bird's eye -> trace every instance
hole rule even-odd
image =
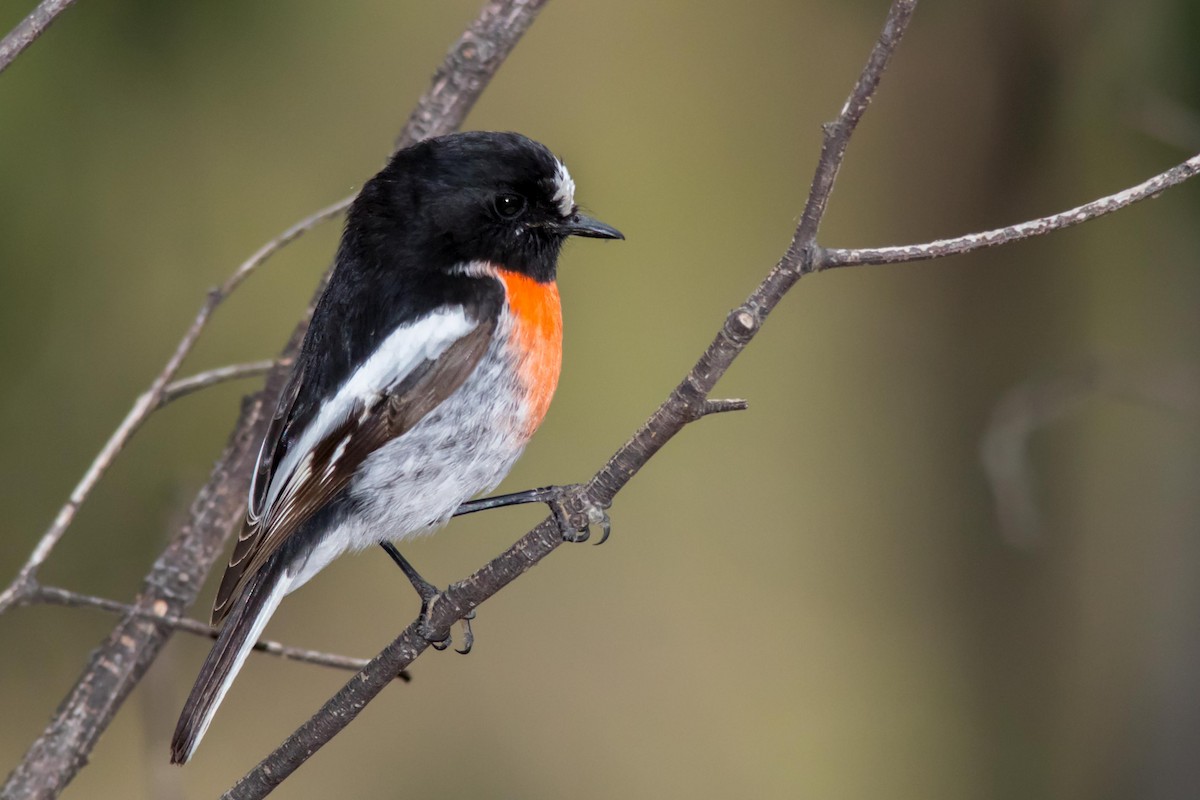
[[[518,216],[525,210],[526,204],[525,198],[517,194],[502,194],[495,197],[494,206],[496,212],[501,218],[509,220],[514,219]]]

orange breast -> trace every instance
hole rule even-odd
[[[562,350],[562,320],[559,293],[555,283],[540,283],[523,274],[506,270],[497,270],[497,275],[505,284],[513,324],[510,333],[510,342],[518,354],[518,373],[527,393],[528,413],[525,434],[532,435],[544,418],[560,377]]]

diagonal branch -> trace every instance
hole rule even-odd
[[[28,16],[8,33],[0,42],[0,72],[7,68],[22,52],[38,38],[61,13],[74,4],[76,0],[42,0]]]
[[[242,515],[254,450],[265,432],[266,422],[283,387],[286,368],[278,365],[269,372],[264,390],[246,402],[226,448],[190,509],[188,518],[148,573],[134,605],[138,613],[127,613],[95,651],[70,694],[65,698],[47,727],[0,790],[4,799],[57,797],[85,763],[95,743],[170,636],[171,628],[146,619],[142,613],[161,601],[168,603],[167,613],[180,617],[194,601],[204,578],[221,551],[226,536]],[[405,130],[401,144],[409,144],[415,137],[449,133],[459,124],[548,0],[489,0],[452,48]],[[287,234],[298,235],[307,222],[340,213],[346,200],[302,220],[256,254],[264,259],[284,244]],[[311,306],[284,349],[284,359],[296,354],[311,312]],[[239,282],[252,267],[242,267],[229,280]],[[198,318],[202,326],[212,309],[206,304]],[[165,388],[171,377],[155,383]]]
[[[887,264],[929,260],[1007,244],[1076,225],[1121,209],[1138,202],[1156,197],[1163,191],[1200,174],[1200,153],[1180,164],[1137,185],[1060,213],[1001,228],[923,244],[877,248],[841,249],[823,249],[817,254],[815,269],[872,264]]]
[[[615,496],[665,443],[692,421],[708,413],[708,393],[758,331],[770,311],[800,276],[811,270],[812,245],[847,144],[911,18],[917,0],[893,0],[884,29],[853,91],[837,119],[825,127],[825,141],[804,213],[786,255],[743,305],[731,312],[712,343],[669,397],[588,483],[578,489],[567,503],[585,519],[589,512],[609,507]],[[229,800],[247,800],[264,797],[355,718],[360,711],[389,684],[397,672],[410,664],[430,645],[421,630],[436,637],[555,550],[564,539],[553,517],[548,517],[517,542],[471,576],[450,586],[432,602],[428,617],[413,622],[315,714],[223,796]]]

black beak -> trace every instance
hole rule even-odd
[[[588,216],[576,212],[561,225],[567,235],[571,235],[592,238],[624,240],[625,236],[615,228]]]

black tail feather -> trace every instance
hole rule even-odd
[[[253,645],[258,633],[274,610],[279,600],[276,590],[283,575],[280,556],[276,553],[247,584],[226,618],[219,636],[204,663],[179,718],[171,743],[171,763],[182,764],[189,760],[246,654]]]

